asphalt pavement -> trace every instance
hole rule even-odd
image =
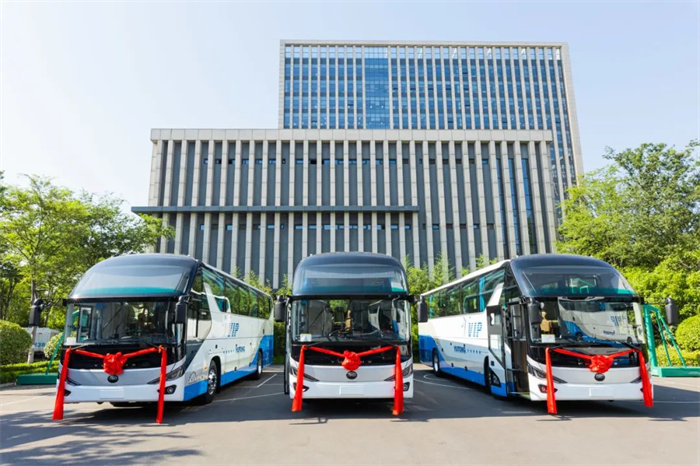
[[[493,398],[476,385],[450,378],[436,378],[425,366],[416,365],[415,398],[406,401],[404,414],[395,418],[391,413],[392,401],[304,401],[303,412],[291,413],[291,400],[282,393],[282,375],[278,366],[268,369],[260,380],[242,380],[222,389],[213,404],[202,406],[188,404],[166,405],[163,425],[155,424],[156,407],[115,408],[108,404],[66,404],[64,421],[51,421],[55,388],[16,388],[0,390],[0,463],[61,465],[90,464],[253,464],[257,465],[310,464],[495,464],[580,465],[700,464],[700,378],[655,379],[655,407],[646,409],[642,402],[558,402],[559,416],[547,415],[544,403]]]

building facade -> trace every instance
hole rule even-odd
[[[280,81],[279,124],[281,128],[320,129],[388,129],[547,130],[553,132],[553,142],[549,147],[556,203],[583,170],[568,49],[567,43],[462,43],[282,41],[280,53]]]
[[[556,233],[558,194],[581,170],[565,44],[420,44],[281,42],[280,129],[152,129],[152,163],[148,206],[134,207],[132,211],[159,216],[175,228],[175,238],[159,243],[157,251],[192,255],[229,272],[255,272],[274,287],[280,287],[285,275],[290,278],[298,261],[311,254],[339,251],[366,251],[384,253],[432,268],[441,253],[460,274],[463,267],[475,268],[477,258],[500,259],[526,254],[553,252]],[[502,72],[512,76],[507,79],[494,78]]]

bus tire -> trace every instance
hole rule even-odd
[[[485,358],[484,363],[484,383],[485,391],[487,394],[491,394],[491,372],[490,370],[488,358]]]
[[[261,378],[263,371],[263,354],[261,350],[259,350],[258,353],[257,357],[256,368],[254,372],[250,377],[254,380],[258,380]]]
[[[205,393],[202,395],[201,400],[202,404],[210,404],[214,400],[216,392],[219,390],[219,385],[220,375],[218,363],[215,359],[210,362],[207,379],[207,385]]]
[[[443,373],[440,368],[439,359],[437,349],[434,349],[432,355],[432,366],[433,374],[437,376],[438,377],[442,377]]]

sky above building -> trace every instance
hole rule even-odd
[[[284,39],[457,41],[565,41],[569,43],[585,171],[602,167],[608,162],[602,157],[607,146],[620,150],[647,142],[666,142],[681,147],[700,135],[700,8],[697,2],[487,2],[380,3],[376,2],[176,3],[1,3],[0,167],[8,183],[24,183],[21,174],[37,174],[52,177],[57,184],[98,193],[112,192],[130,205],[147,205],[151,157],[150,128],[278,128],[279,40]]]

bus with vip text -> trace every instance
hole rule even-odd
[[[158,401],[162,360],[157,348],[166,353],[165,402],[196,400],[209,404],[222,386],[246,376],[259,378],[264,368],[273,362],[273,340],[272,301],[270,295],[192,257],[170,254],[138,254],[116,257],[103,261],[88,270],[66,300],[67,309],[63,353],[72,349],[67,368],[62,363],[59,371],[66,371],[64,403],[93,402],[109,402],[116,406],[123,406],[133,402],[153,402]],[[118,370],[108,370],[105,357],[112,355],[106,359],[114,363],[115,355],[123,357]]]
[[[419,302],[419,351],[421,361],[432,366],[435,375],[449,374],[482,385],[489,393],[501,397],[517,396],[536,401],[547,401],[550,412],[556,412],[555,400],[643,400],[651,406],[651,385],[645,360],[646,345],[642,299],[615,268],[597,259],[572,255],[547,254],[518,257],[491,265],[422,295]],[[671,302],[667,309],[669,320],[674,321],[675,306]]]

